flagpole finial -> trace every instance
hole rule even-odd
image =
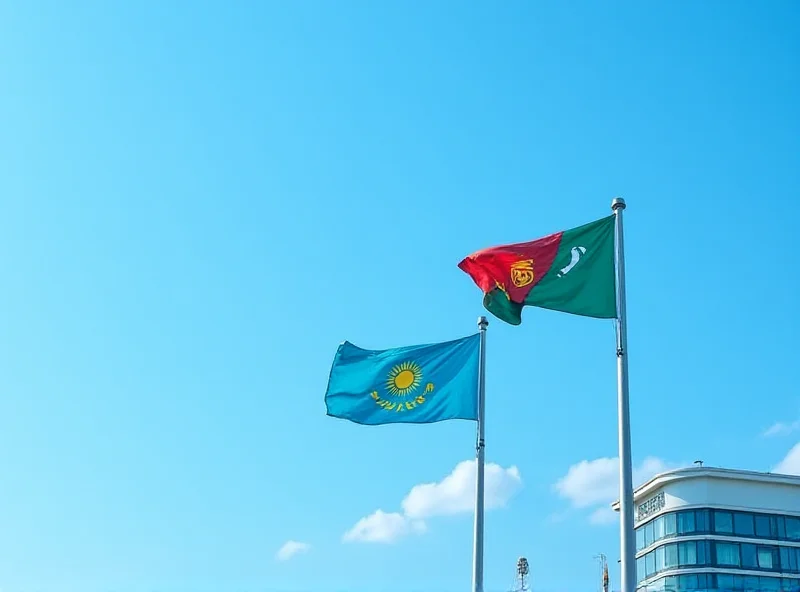
[[[625,209],[626,207],[626,203],[624,199],[619,197],[617,197],[612,200],[611,208],[614,212],[618,209]]]
[[[480,316],[477,323],[480,330],[485,330],[488,326],[488,321],[486,317],[484,316]]]

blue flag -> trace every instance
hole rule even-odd
[[[478,376],[480,335],[476,334],[465,338],[442,343],[404,347],[379,351],[362,349],[348,342],[341,344],[337,351],[330,374],[325,400],[328,415],[367,425],[376,425],[392,423],[431,423],[453,419],[478,420]]]

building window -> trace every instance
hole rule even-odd
[[[697,574],[690,574],[688,575],[683,575],[679,576],[679,590],[699,590],[699,579]]]
[[[755,532],[756,536],[764,538],[769,538],[777,535],[777,529],[775,529],[774,535],[771,526],[772,521],[771,521],[769,516],[761,515],[757,515],[755,518]]]
[[[666,567],[665,558],[665,547],[662,546],[655,549],[655,572],[663,571]]]
[[[782,578],[782,589],[786,591],[795,591],[800,590],[800,580],[792,578]]]
[[[709,510],[699,510],[695,512],[696,520],[696,532],[710,532],[710,527]]]
[[[778,592],[781,588],[781,582],[780,578],[768,577],[759,577],[760,583],[760,587],[762,591],[773,591]]]
[[[765,569],[774,569],[776,565],[774,549],[770,547],[758,547],[758,563],[760,568]]]
[[[663,515],[653,520],[653,527],[654,531],[653,540],[656,541],[663,539],[665,535],[664,524],[664,520]]]
[[[665,546],[666,557],[665,564],[667,568],[673,567],[677,567],[679,565],[678,556],[678,545],[674,543]]]
[[[711,563],[710,558],[710,542],[706,540],[697,542],[697,561],[698,565],[703,565]]]
[[[753,514],[739,513],[738,512],[734,514],[734,531],[736,535],[743,536],[747,536],[751,537],[755,535]]]
[[[714,531],[718,533],[729,534],[733,534],[733,520],[731,512],[719,511],[714,511]]]
[[[751,591],[760,590],[760,578],[757,576],[744,576],[743,581],[744,590]]]
[[[675,513],[670,513],[663,516],[664,520],[664,527],[665,535],[669,537],[677,535],[677,517]]]
[[[636,592],[710,592],[715,591],[726,592],[730,591],[753,592],[797,592],[800,588],[800,578],[788,578],[748,576],[726,574],[692,573],[678,576],[665,576],[657,579],[645,587],[638,588]]]
[[[672,592],[677,588],[678,584],[678,576],[666,576],[662,578],[665,592]]]
[[[721,566],[727,566],[740,567],[739,544],[716,542],[716,554],[717,564]]]
[[[735,585],[734,582],[734,576],[727,574],[717,574],[717,588],[724,590],[733,590]]]
[[[641,550],[645,548],[645,534],[643,528],[639,528],[635,530],[636,534],[636,545],[637,551]]]
[[[694,540],[689,542],[681,543],[678,545],[679,563],[682,566],[691,566],[697,564],[697,544]]]
[[[795,548],[785,547],[780,547],[780,561],[781,571],[788,572],[786,571],[793,572],[797,571],[797,551]]]
[[[785,523],[786,537],[791,540],[800,540],[800,518],[790,517],[785,517]]]
[[[775,517],[778,535],[778,538],[782,539],[786,539],[785,518],[782,516]]]
[[[741,566],[744,568],[757,568],[758,566],[756,547],[754,544],[741,544]]]
[[[695,515],[694,511],[689,511],[687,512],[680,512],[678,515],[678,532],[681,534],[686,534],[695,532]]]
[[[644,529],[645,533],[645,547],[649,547],[654,541],[653,532],[653,525],[652,521],[645,525]]]

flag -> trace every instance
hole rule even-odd
[[[334,359],[325,396],[327,415],[367,425],[376,425],[392,423],[432,423],[452,419],[478,420],[478,374],[480,333],[454,341],[381,350],[364,350],[346,341],[340,345]]]
[[[523,306],[533,306],[595,318],[613,318],[617,317],[615,282],[614,251],[614,215],[575,228],[555,233],[533,241],[488,248],[468,256],[459,263],[459,267],[468,274],[484,293],[484,307],[499,319],[514,325],[521,324],[521,314]]]

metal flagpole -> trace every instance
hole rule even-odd
[[[623,210],[627,207],[623,198],[614,198],[611,206],[616,218],[615,231],[617,287],[617,359],[618,381],[618,424],[620,475],[620,502],[621,592],[635,592],[636,584],[634,514],[629,401],[625,279],[623,227]]]
[[[480,354],[478,381],[478,421],[477,428],[476,461],[477,468],[474,534],[473,573],[472,592],[483,592],[483,571],[484,515],[484,472],[485,450],[484,432],[485,416],[485,366],[486,332],[488,325],[487,317],[481,316],[478,320],[478,326],[480,330]]]

